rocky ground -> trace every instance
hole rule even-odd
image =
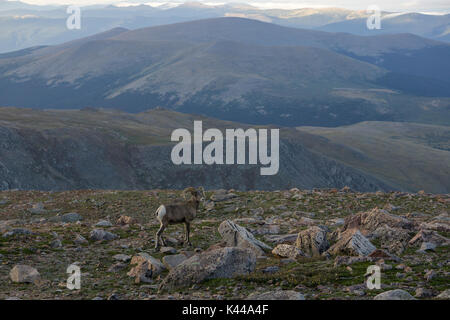
[[[185,247],[181,241],[184,231],[182,225],[173,225],[166,230],[167,246],[156,252],[154,248],[155,233],[159,228],[154,213],[159,204],[181,199],[181,191],[70,191],[64,192],[8,191],[0,192],[0,299],[277,299],[449,299],[450,293],[450,244],[449,196],[420,193],[357,193],[345,188],[341,190],[323,190],[305,191],[296,189],[276,192],[220,190],[207,192],[207,201],[203,203],[191,230],[192,247]],[[381,289],[368,289],[365,280],[367,268],[377,264],[381,270]],[[81,290],[67,289],[67,267],[74,264],[81,269]]]

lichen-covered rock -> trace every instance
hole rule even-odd
[[[224,220],[219,226],[218,230],[222,237],[228,247],[236,247],[245,248],[249,249],[254,252],[258,255],[263,255],[265,250],[271,250],[272,248],[264,243],[258,240],[245,228],[240,226],[233,222],[229,220]]]
[[[256,255],[252,250],[233,247],[225,247],[227,248],[218,249],[198,254],[186,260],[171,270],[160,286],[160,291],[171,290],[177,288],[190,286],[193,284],[197,284],[205,280],[219,278],[231,278],[240,275],[248,274],[254,270],[256,263]]]
[[[415,298],[410,294],[406,291],[401,289],[394,289],[396,290],[392,290],[384,292],[379,294],[374,297],[374,300],[415,300]]]
[[[296,243],[296,247],[298,248],[306,254],[312,256],[319,256],[329,248],[329,244],[327,240],[327,231],[320,227],[314,226],[300,232],[299,232]]]
[[[386,225],[392,228],[396,228],[411,229],[414,227],[414,224],[406,218],[391,214],[385,210],[376,208],[370,211],[363,212],[347,217],[341,231],[344,231],[352,229],[358,229],[361,233],[365,235],[376,230],[378,228],[382,226]]]
[[[359,230],[353,229],[354,230],[349,230],[341,234],[338,240],[327,252],[332,255],[348,255],[361,256],[365,257],[372,253],[376,248],[367,238],[363,236]]]
[[[40,275],[37,269],[27,265],[17,265],[13,267],[13,268],[10,272],[10,277],[13,282],[24,283],[34,283],[38,280],[40,279]]]
[[[130,264],[131,266],[135,266],[126,274],[129,276],[135,278],[135,283],[146,282],[151,282],[154,277],[158,275],[166,269],[164,265],[157,259],[144,252],[142,252],[137,255],[132,257]]]
[[[261,293],[254,293],[248,296],[249,297],[245,300],[305,300],[305,297],[301,293],[291,290],[280,290],[276,291],[272,291]]]
[[[278,244],[272,251],[273,254],[281,257],[286,258],[297,259],[297,258],[305,256],[305,254],[300,249],[295,246],[287,244]]]

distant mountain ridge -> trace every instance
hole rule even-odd
[[[0,55],[0,105],[39,108],[79,108],[84,106],[111,107],[130,112],[139,112],[159,106],[187,113],[196,113],[227,120],[259,124],[338,126],[369,120],[386,121],[408,121],[449,124],[450,82],[446,81],[450,72],[450,45],[408,34],[382,35],[371,37],[289,28],[242,18],[219,18],[134,30],[118,28],[97,35],[56,46],[51,46]]]
[[[163,5],[158,7],[153,7],[149,5],[127,6],[101,5],[86,6],[82,7],[82,22],[83,26],[81,30],[67,30],[66,25],[67,14],[65,6],[44,6],[32,5],[16,1],[0,1],[0,53],[23,49],[28,47],[44,45],[54,45],[102,32],[117,27],[132,29],[177,23],[210,18],[235,17],[254,19],[289,27],[313,29],[322,29],[326,31],[342,31],[360,35],[386,33],[412,33],[416,35],[449,42],[449,23],[450,15],[436,15],[417,13],[410,13],[382,12],[382,30],[366,30],[366,19],[370,14],[363,10],[350,10],[342,8],[306,8],[289,10],[277,9],[263,9],[239,3],[234,4],[216,5],[192,2],[176,6]]]
[[[280,142],[280,172],[273,176],[260,176],[260,165],[173,165],[170,155],[173,144],[169,141],[172,129],[183,128],[193,131],[193,120],[202,120],[204,128],[249,128],[246,124],[231,123],[203,117],[188,115],[160,109],[135,115],[113,111],[92,109],[43,111],[12,108],[0,108],[0,140],[2,145],[0,149],[0,190],[16,189],[61,190],[86,189],[139,189],[170,188],[181,189],[194,185],[201,185],[206,188],[234,188],[240,190],[272,190],[296,187],[308,189],[316,187],[327,188],[348,186],[355,190],[375,191],[392,189],[387,184],[369,175],[354,169],[332,159],[310,151],[302,145],[305,135],[292,129],[283,130]]]

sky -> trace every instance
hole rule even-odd
[[[440,12],[450,12],[450,0],[359,0],[294,0],[206,0],[199,2],[205,2],[209,4],[216,3],[220,4],[227,3],[246,3],[263,8],[283,8],[288,9],[303,8],[338,7],[357,10],[364,10],[371,5],[377,5],[381,10],[388,11]],[[80,5],[103,4],[107,4],[124,2],[133,3],[150,3],[154,4],[163,3],[181,3],[186,1],[180,0],[90,0],[21,0],[24,2],[34,4],[76,4]]]

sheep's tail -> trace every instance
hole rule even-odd
[[[157,210],[156,209],[155,215],[159,220],[163,220],[162,219],[166,213],[166,207],[164,205],[160,205]]]

